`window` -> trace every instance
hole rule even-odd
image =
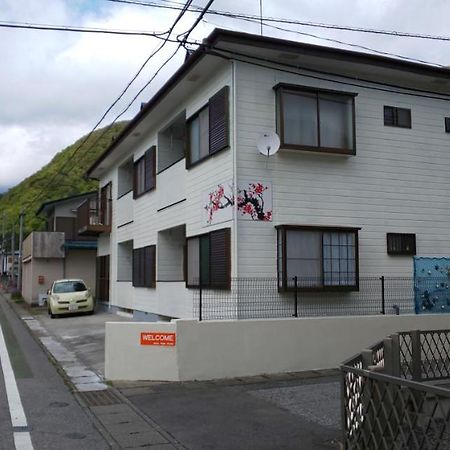
[[[112,212],[111,206],[112,200],[112,185],[113,184],[109,183],[101,188],[100,193],[100,224],[107,226],[111,226]]]
[[[136,198],[153,189],[156,187],[156,147],[152,146],[149,150],[147,150],[143,156],[134,163],[133,182],[133,197]]]
[[[118,168],[118,198],[122,197],[128,193],[133,190],[133,166],[134,164],[132,159],[131,159]]]
[[[186,144],[186,117],[185,110],[174,119],[171,122],[167,127],[158,133],[158,173],[162,172],[178,162],[185,158]]]
[[[389,106],[384,106],[384,125],[389,126],[407,128],[411,128],[411,110],[409,109],[395,107]]]
[[[210,98],[208,104],[195,114],[188,120],[187,127],[188,134],[187,143],[187,156],[186,163],[188,168],[229,146],[229,105],[228,107],[229,89],[227,85],[214,95]]]
[[[279,226],[278,231],[278,273],[279,287],[283,289],[293,286],[295,276],[299,286],[305,288],[329,288],[358,289],[358,230],[354,228],[331,228],[323,227]]]
[[[156,273],[155,259],[156,259],[156,245],[152,245],[140,248],[133,249],[132,280],[132,285],[135,287],[155,287]]]
[[[387,253],[391,255],[416,255],[416,234],[398,233],[387,233]]]
[[[355,154],[354,98],[356,94],[319,90],[283,84],[279,84],[275,87],[277,94],[277,129],[280,135],[282,147],[289,149],[296,149],[320,152],[348,154]]]
[[[231,264],[230,247],[230,229],[222,229],[206,234],[187,239],[187,279],[186,283],[187,287],[198,287],[201,279],[201,286],[216,289],[230,289],[230,268]]]
[[[450,133],[450,117],[446,117],[445,120],[445,131],[448,133]]]

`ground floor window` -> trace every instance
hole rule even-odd
[[[285,226],[278,226],[277,230],[278,242],[278,273],[279,287],[285,289],[294,286],[294,277],[297,277],[298,285],[303,288],[333,288],[358,289],[358,229],[348,228]]]
[[[229,289],[231,280],[230,228],[215,231],[198,236],[191,237],[187,239],[187,256],[186,260],[187,264],[187,279],[186,283],[187,287],[199,287],[201,282],[202,287],[207,287],[215,289]]]
[[[154,245],[133,249],[132,279],[132,285],[135,287],[155,287],[156,279],[156,268],[155,264],[156,256],[156,246]]]

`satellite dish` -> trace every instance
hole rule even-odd
[[[268,157],[275,154],[279,150],[280,146],[280,139],[276,132],[270,131],[272,132],[266,132],[261,135],[257,143],[257,147],[260,153]]]

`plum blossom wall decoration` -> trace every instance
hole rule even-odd
[[[237,195],[237,208],[240,218],[243,219],[257,221],[272,221],[273,210],[272,209],[272,187],[270,182],[255,182],[251,181],[249,182],[240,182],[239,185]]]
[[[232,219],[232,212],[234,203],[233,192],[233,184],[231,180],[217,185],[203,194],[203,222],[204,226],[210,225],[227,221]]]

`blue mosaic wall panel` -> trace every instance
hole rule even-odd
[[[428,313],[450,313],[450,258],[414,257],[414,280],[415,302],[415,310],[417,314]]]

